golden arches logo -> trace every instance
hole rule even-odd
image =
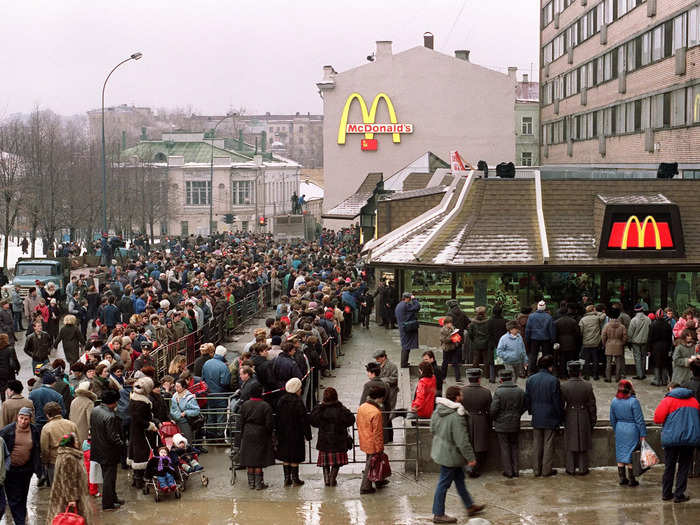
[[[364,99],[360,94],[355,92],[348,97],[345,103],[339,126],[337,144],[346,144],[346,133],[364,133],[366,139],[373,139],[375,133],[391,133],[393,143],[401,143],[400,133],[412,133],[413,127],[411,124],[399,124],[393,104],[390,98],[387,94],[382,92],[377,94],[374,98],[369,110]],[[388,111],[391,124],[375,124],[375,121],[378,105],[381,100],[385,102]],[[362,115],[363,124],[348,124],[348,115],[351,107],[355,100],[359,103]]]
[[[637,229],[637,240],[638,248],[645,248],[645,235],[648,224],[651,224],[654,230],[655,236],[655,250],[661,250],[661,239],[658,226],[655,219],[650,215],[645,218],[641,224],[638,217],[633,215],[628,218],[623,232],[622,241],[620,248],[625,251],[628,247],[628,238],[630,227],[634,223]]]

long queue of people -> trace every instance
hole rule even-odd
[[[292,245],[275,242],[270,236],[249,233],[227,234],[205,239],[184,239],[167,249],[151,249],[121,265],[114,260],[103,270],[109,278],[91,286],[80,278],[73,278],[65,291],[66,303],[57,302],[58,329],[48,332],[41,300],[48,291],[39,283],[24,302],[26,316],[0,336],[0,378],[3,382],[2,430],[0,434],[9,450],[13,476],[23,476],[19,483],[6,483],[3,492],[16,523],[26,523],[26,500],[31,476],[38,475],[40,485],[51,486],[51,511],[62,511],[68,502],[75,502],[80,514],[88,513],[83,500],[66,499],[78,485],[94,496],[99,492],[93,481],[102,483],[102,508],[109,511],[124,504],[115,491],[117,466],[132,469],[134,487],[142,488],[155,434],[164,422],[173,421],[180,428],[179,442],[191,447],[196,438],[214,439],[222,435],[228,398],[236,393],[242,420],[242,459],[248,442],[259,458],[263,443],[248,436],[255,427],[254,418],[245,419],[251,403],[264,398],[270,408],[289,402],[288,396],[304,392],[303,417],[321,426],[327,425],[308,412],[334,403],[328,388],[321,403],[315,398],[320,377],[341,365],[337,361],[340,342],[350,340],[367,288],[356,259],[358,237],[355,228],[337,232],[323,230],[320,240]],[[276,316],[268,321],[264,336],[258,332],[239,357],[227,363],[225,346],[214,344],[240,322],[237,306],[252,296],[259,297],[262,305],[276,307]],[[16,336],[24,320],[29,329],[22,349],[31,359],[34,376],[24,385],[16,379],[21,369],[15,348]],[[297,450],[277,448],[290,484],[299,483]],[[75,447],[91,459],[81,468],[82,476],[65,477]],[[253,458],[252,486],[263,488],[260,460]],[[285,442],[284,428],[302,428],[295,419],[275,430],[281,443]],[[331,455],[326,456],[329,482],[335,484]],[[189,450],[195,454],[207,452],[203,446]],[[202,342],[196,358],[194,341]],[[193,457],[183,460],[193,469]]]

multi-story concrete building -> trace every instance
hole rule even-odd
[[[700,9],[697,0],[541,0],[541,110],[541,161],[543,165],[614,165],[618,168],[654,169],[661,162],[678,162],[684,174],[700,168]]]
[[[224,139],[207,139],[202,132],[163,133],[162,140],[142,141],[137,145],[122,152],[120,168],[128,174],[141,169],[141,176],[152,177],[153,181],[167,180],[165,189],[146,182],[149,190],[159,191],[158,198],[153,200],[159,209],[155,221],[161,234],[184,235],[209,233],[209,212],[212,205],[212,230],[269,230],[272,217],[291,212],[291,196],[299,191],[299,164],[274,154],[250,155],[224,148]],[[233,224],[225,224],[226,215],[233,215]],[[262,216],[266,225],[259,224]]]
[[[515,96],[515,164],[523,166],[536,166],[540,164],[539,155],[539,83],[529,81],[529,74],[523,74],[521,82],[516,80],[517,68],[513,67],[507,69],[510,77],[516,81]]]

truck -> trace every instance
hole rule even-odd
[[[35,287],[37,279],[45,284],[53,282],[61,294],[70,280],[70,262],[68,258],[58,258],[20,258],[17,262],[15,268],[15,275],[9,286],[21,285],[20,294],[23,298],[27,296],[31,288]]]

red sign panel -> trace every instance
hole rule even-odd
[[[376,139],[362,139],[361,142],[361,151],[377,151],[378,145],[378,140]]]
[[[669,224],[667,221],[659,222],[655,221],[654,217],[650,215],[640,222],[637,216],[630,216],[626,222],[613,222],[607,246],[609,248],[618,248],[623,250],[632,249],[654,249],[658,250],[665,249],[673,249],[674,245]]]

